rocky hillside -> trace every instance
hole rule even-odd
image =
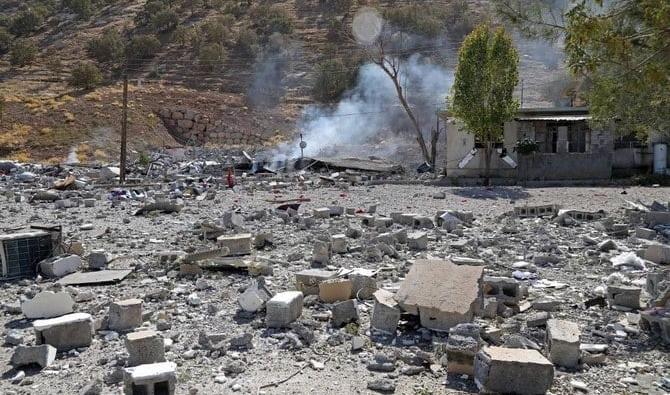
[[[418,9],[436,10],[436,19],[420,24],[406,18],[412,13],[393,15],[394,10],[406,10],[415,2],[403,1],[306,0],[268,1],[195,0],[5,0],[0,5],[0,94],[3,99],[0,123],[0,156],[26,160],[62,161],[68,156],[83,161],[106,161],[115,157],[121,121],[122,75],[130,75],[129,132],[131,148],[138,152],[149,148],[177,144],[159,120],[160,111],[167,108],[192,109],[243,135],[260,136],[264,142],[271,144],[295,133],[295,122],[305,105],[315,102],[314,86],[320,64],[325,60],[336,60],[342,69],[330,75],[347,74],[338,91],[355,81],[356,69],[361,63],[354,42],[350,39],[351,21],[357,10],[364,6],[376,7],[385,15],[407,24],[411,32],[431,35],[432,55],[438,54],[453,65],[460,32],[489,10],[485,0],[445,0],[422,2]],[[526,55],[523,59],[524,73],[531,73],[532,82],[526,84],[526,97],[542,104],[542,86],[556,77],[555,67],[544,59]]]

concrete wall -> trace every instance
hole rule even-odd
[[[465,168],[461,169],[458,168],[458,163],[471,151],[475,144],[475,140],[474,135],[466,132],[462,124],[458,123],[450,122],[447,127],[447,137],[446,168],[448,177],[482,177],[485,171],[485,161],[482,151],[478,152]],[[516,177],[516,170],[512,168],[500,159],[497,153],[494,153],[491,162],[491,176],[496,177],[505,178]],[[508,150],[510,155],[516,160],[516,154],[511,152],[517,141],[516,134],[516,127],[515,122],[511,122],[505,125],[504,138],[504,145]]]
[[[520,156],[518,163],[518,180],[523,181],[564,180],[603,179],[607,179],[611,178],[612,170],[612,153],[607,153],[600,152],[596,153],[535,153],[530,155]]]

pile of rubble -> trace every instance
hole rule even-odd
[[[543,204],[556,190],[533,190],[536,195],[493,202],[462,198],[462,190],[420,186],[373,186],[357,172],[264,174],[205,175],[204,167],[182,166],[165,160],[160,181],[146,176],[145,168],[132,174],[139,182],[122,188],[113,187],[117,169],[50,168],[4,164],[0,183],[5,191],[0,218],[5,227],[0,243],[5,347],[0,354],[13,367],[0,384],[3,393],[32,392],[158,394],[183,393],[311,393],[354,392],[441,393],[447,390],[526,394],[586,392],[605,393],[670,391],[670,246],[670,212],[665,204],[613,200],[613,189],[583,191],[592,195],[607,194],[604,208],[585,200],[577,209],[564,209],[558,204]],[[664,190],[640,189],[628,192],[627,198],[662,194]],[[566,190],[561,203],[578,201],[580,192]]]

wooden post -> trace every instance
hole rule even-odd
[[[126,179],[126,163],[127,159],[126,157],[127,135],[127,117],[128,95],[128,77],[125,73],[123,84],[123,98],[122,121],[121,139],[120,160],[120,177],[119,179],[121,184],[124,184]]]

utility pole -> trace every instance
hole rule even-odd
[[[128,77],[127,73],[124,74],[123,89],[123,98],[122,121],[121,139],[120,162],[120,184],[124,184],[126,179],[126,164],[127,128],[127,117],[128,95]]]
[[[520,106],[521,110],[523,108],[524,96],[524,81],[525,80],[521,79],[521,93]]]

